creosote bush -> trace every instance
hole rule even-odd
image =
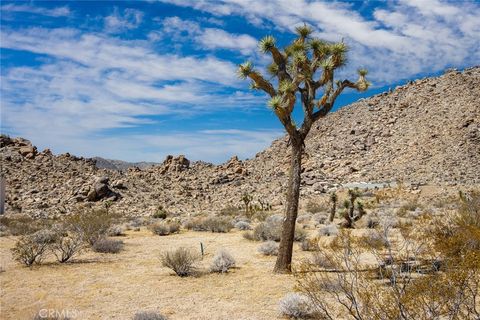
[[[60,227],[56,229],[56,234],[55,241],[50,244],[50,249],[56,258],[58,262],[63,263],[68,261],[74,256],[78,254],[85,249],[85,242],[82,234],[78,232],[69,232]]]
[[[169,319],[165,316],[159,313],[151,311],[139,311],[141,312],[137,312],[133,318],[133,320],[167,320]]]
[[[280,300],[279,305],[279,310],[280,314],[289,318],[294,319],[309,319],[314,317],[315,315],[314,309],[311,302],[308,297],[297,293],[288,293],[284,298]]]
[[[115,220],[116,216],[112,213],[105,209],[100,209],[96,210],[88,210],[84,212],[80,212],[72,215],[67,218],[65,222],[69,230],[73,230],[82,234],[86,242],[91,246],[92,246],[101,238],[105,237],[113,224]]]
[[[273,241],[265,241],[267,242],[263,242],[258,248],[258,252],[262,253],[263,255],[272,256],[276,256],[278,253],[279,245],[277,242]]]
[[[191,250],[185,247],[181,247],[176,250],[165,252],[161,257],[162,266],[167,267],[173,270],[178,276],[182,277],[191,276],[195,272],[196,268],[195,263],[200,260],[200,256]]]
[[[15,245],[12,249],[13,258],[17,261],[29,267],[35,263],[39,264],[45,256],[49,243],[47,242],[42,242],[37,239],[34,234],[32,235],[22,236],[15,244]]]
[[[164,236],[176,233],[178,233],[180,229],[180,225],[178,223],[174,222],[168,222],[170,223],[165,222],[161,222],[159,223],[154,223],[154,224],[150,226],[150,230],[155,234],[157,235]]]
[[[184,225],[185,228],[189,230],[200,231],[209,231],[219,233],[225,233],[230,231],[233,227],[231,219],[227,217],[210,216],[205,218],[194,218],[187,221]]]
[[[259,241],[274,241],[279,242],[281,238],[282,226],[282,221],[283,219],[280,215],[280,219],[275,216],[271,216],[264,222],[259,223],[254,229],[252,236],[254,240]],[[303,241],[306,237],[306,231],[300,227],[296,227],[295,230],[294,241]]]
[[[319,319],[370,319],[405,320],[458,319],[475,320],[480,318],[480,307],[478,297],[480,297],[480,192],[472,192],[461,195],[457,211],[447,210],[438,215],[421,217],[413,224],[402,224],[392,231],[392,225],[384,221],[375,229],[370,229],[365,236],[354,236],[351,230],[345,229],[329,244],[318,253],[323,255],[311,262],[304,261],[296,271],[298,283],[297,289],[311,300]],[[365,257],[375,257],[375,263]]]
[[[223,249],[219,251],[218,251],[214,257],[210,269],[213,272],[223,273],[227,273],[229,269],[235,267],[236,262],[232,255],[225,250]]]
[[[113,254],[118,253],[123,249],[124,245],[123,241],[121,240],[116,240],[105,238],[101,238],[96,241],[92,247],[92,248],[95,252],[102,253],[111,253]]]
[[[28,266],[35,264],[33,263],[39,264],[45,256],[48,248],[51,242],[51,238],[46,238],[42,232],[39,232],[29,235],[22,236],[15,244],[11,251],[15,260]]]

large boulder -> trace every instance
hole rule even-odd
[[[105,199],[115,201],[120,198],[120,194],[111,190],[109,184],[109,178],[105,176],[97,179],[94,183],[92,188],[88,192],[86,197],[88,201],[97,201]]]

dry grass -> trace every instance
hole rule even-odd
[[[231,319],[274,319],[278,318],[278,301],[287,293],[293,290],[295,283],[294,277],[286,275],[276,275],[272,273],[275,257],[266,257],[256,252],[258,242],[253,242],[243,239],[242,232],[238,231],[222,234],[207,232],[185,232],[167,237],[160,237],[153,235],[145,228],[138,232],[126,231],[124,251],[116,255],[103,255],[88,251],[77,257],[73,263],[61,264],[46,260],[44,265],[36,266],[30,269],[13,261],[10,251],[17,237],[0,237],[1,264],[6,271],[0,274],[1,290],[0,297],[1,319],[31,319],[41,308],[49,308],[75,310],[79,315],[73,319],[131,319],[138,310],[145,310],[159,312],[171,319]],[[214,255],[221,247],[234,254],[238,267],[227,274],[204,274],[198,277],[188,278],[176,277],[170,269],[161,267],[160,258],[162,252],[182,246],[200,251],[200,241],[204,246],[206,255],[198,266],[208,271]],[[296,261],[306,256],[296,244],[294,257]]]

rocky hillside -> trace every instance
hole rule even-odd
[[[345,183],[365,181],[372,182],[386,182],[401,181],[412,184],[455,185],[480,185],[480,67],[475,67],[462,72],[450,71],[439,77],[419,80],[397,88],[392,92],[380,94],[345,107],[321,120],[312,131],[306,145],[306,154],[304,163],[302,201]],[[269,148],[259,153],[251,160],[241,161],[234,157],[224,164],[217,166],[202,162],[191,163],[183,156],[169,156],[162,164],[142,169],[133,166],[124,171],[97,168],[95,160],[76,157],[69,154],[54,155],[48,150],[40,152],[27,140],[2,136],[0,140],[1,172],[7,182],[7,213],[25,213],[34,216],[51,216],[65,214],[86,206],[97,205],[109,201],[115,210],[130,215],[151,215],[160,205],[172,213],[187,214],[218,211],[229,206],[239,206],[244,193],[250,193],[257,202],[269,203],[278,210],[282,207],[289,159],[285,138],[273,142]]]

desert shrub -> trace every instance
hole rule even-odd
[[[194,218],[187,221],[183,226],[187,229],[197,231],[208,231],[221,233],[225,233],[230,231],[233,227],[231,220],[227,217],[210,216],[205,218]]]
[[[295,228],[294,241],[302,241],[306,239],[307,235],[307,234],[306,230],[299,227],[297,227]]]
[[[264,255],[271,256],[276,255],[274,256],[278,255],[279,244],[277,242],[273,241],[267,241],[263,243],[258,247],[258,251]]]
[[[56,258],[58,262],[62,263],[66,262],[76,255],[80,253],[85,247],[85,242],[81,233],[75,232],[71,232],[65,236],[63,230],[60,229],[57,233],[57,235],[54,242],[50,245],[50,249]]]
[[[245,221],[238,221],[239,222],[235,223],[235,226],[233,226],[237,229],[242,230],[250,230],[252,229],[249,223]]]
[[[165,210],[163,206],[159,206],[155,212],[152,216],[153,218],[160,219],[166,219],[168,214],[166,210]]]
[[[414,211],[418,208],[420,208],[420,206],[418,202],[418,199],[413,199],[415,200],[410,200],[404,203],[397,211],[397,215],[401,217],[405,216],[408,212],[410,212]]]
[[[305,208],[306,211],[310,213],[315,214],[321,212],[326,212],[328,211],[328,207],[325,203],[311,200],[309,200],[306,205]]]
[[[236,262],[232,255],[225,250],[221,250],[216,253],[216,254],[213,259],[210,269],[213,272],[223,273],[227,273],[229,269],[235,267]]]
[[[325,224],[328,218],[328,215],[325,213],[318,213],[314,215],[313,216],[313,221],[317,224]]]
[[[34,240],[39,243],[44,243],[51,244],[57,241],[58,236],[62,236],[63,232],[58,234],[56,230],[57,229],[54,228],[50,229],[43,229],[36,232],[35,231],[35,235]]]
[[[110,227],[107,234],[112,237],[121,236],[125,236],[124,228],[123,227],[119,225],[117,225]]]
[[[255,239],[254,235],[252,231],[247,231],[242,234],[243,238],[247,240],[254,241]]]
[[[376,228],[379,224],[379,222],[377,218],[369,217],[368,217],[366,221],[366,224],[367,228],[372,229]]]
[[[9,231],[7,226],[2,224],[0,224],[0,237],[3,237],[9,235]]]
[[[164,253],[161,257],[161,261],[163,266],[172,269],[178,276],[183,277],[192,275],[196,269],[195,263],[200,259],[199,255],[188,249],[188,248],[181,247],[173,251],[169,251]]]
[[[154,223],[154,224],[150,226],[150,229],[154,234],[162,236],[168,235],[179,232],[180,228],[179,224],[175,222],[165,223],[167,222],[163,222],[159,223]]]
[[[301,249],[304,251],[315,251],[319,249],[318,243],[318,239],[316,238],[313,238],[309,239],[304,239],[301,243]]]
[[[26,265],[26,266],[30,266],[35,263],[39,264],[46,254],[48,248],[50,244],[50,239],[45,238],[41,233],[33,233],[35,234],[22,236],[15,244],[15,245],[12,249],[13,258],[17,261]]]
[[[282,232],[282,228],[283,216],[280,220],[275,216],[270,216],[266,221],[259,224],[254,228],[253,233],[253,238],[257,241],[276,241],[276,242],[280,241]],[[300,227],[296,227],[295,231],[294,240],[297,241],[303,241],[306,237],[306,231]]]
[[[167,320],[169,319],[165,316],[159,313],[151,311],[140,311],[142,312],[137,312],[133,318],[133,320]]]
[[[242,213],[242,210],[235,206],[231,205],[228,206],[220,210],[220,215],[223,216],[234,216],[238,215]]]
[[[319,229],[319,236],[330,236],[337,235],[338,233],[338,228],[336,225],[332,224],[328,225],[327,225]]]
[[[359,239],[354,237],[352,232],[343,230],[329,245],[318,253],[324,255],[316,262],[305,262],[296,270],[298,289],[310,298],[318,314],[318,318],[327,319],[400,319],[404,320],[457,319],[479,319],[478,299],[480,292],[480,193],[470,193],[464,195],[456,212],[446,212],[442,215],[420,219],[415,223],[393,230],[391,225],[386,222]],[[365,253],[376,258],[377,267],[365,258]],[[334,269],[326,273],[318,269]]]
[[[337,266],[336,261],[323,251],[319,250],[320,251],[316,251],[313,253],[310,261],[313,266],[318,267],[317,269],[327,269],[327,270],[331,269],[335,269]]]
[[[315,315],[314,308],[308,297],[297,293],[288,293],[284,298],[280,300],[279,305],[279,310],[280,314],[289,318],[296,319],[306,319],[313,318]]]
[[[34,219],[28,216],[13,217],[0,216],[0,226],[2,226],[3,232],[8,233],[14,236],[28,235],[44,229],[48,229],[51,224],[51,221],[46,219]]]
[[[270,223],[266,221],[261,223],[256,226],[255,227],[253,231],[253,238],[257,241],[269,241],[267,240],[276,241],[280,241],[281,233],[281,224],[274,223]]]
[[[203,222],[204,226],[205,225],[206,229],[212,232],[223,233],[229,232],[232,228],[233,227],[230,219],[226,217],[220,217],[210,216],[212,217],[207,217]]]
[[[106,209],[99,209],[95,210],[89,210],[85,212],[81,213],[77,213],[72,215],[67,218],[65,222],[68,229],[78,233],[82,234],[84,239],[88,244],[92,246],[100,239],[106,236],[116,217]]]
[[[311,214],[302,214],[297,217],[297,222],[300,223],[306,223],[308,222],[312,219],[313,215]]]
[[[96,241],[92,247],[92,248],[95,252],[102,253],[111,253],[113,254],[118,253],[123,249],[124,245],[123,241],[121,240],[116,240],[105,238],[101,238]]]

